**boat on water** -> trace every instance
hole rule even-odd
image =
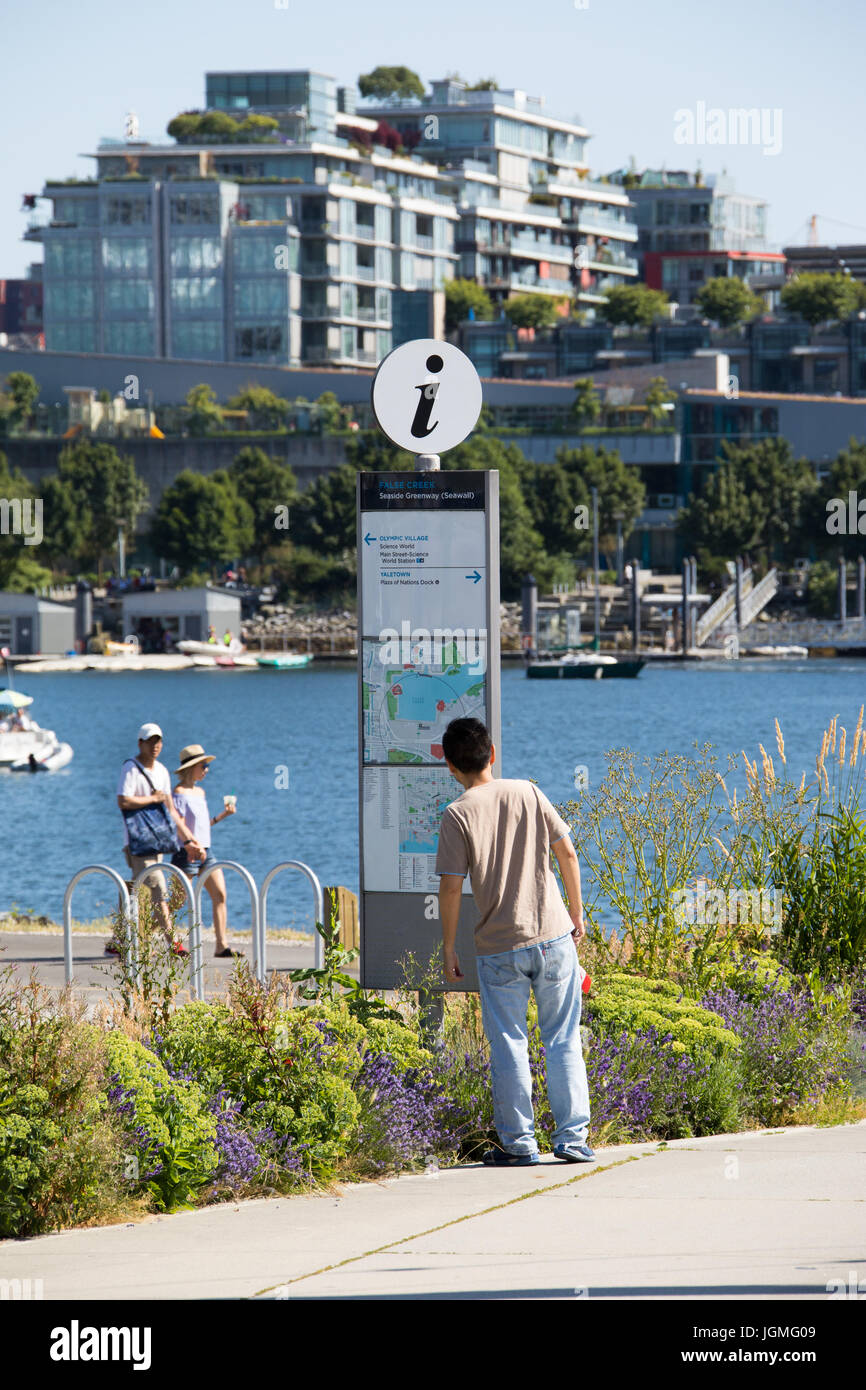
[[[0,769],[15,771],[55,771],[67,764],[73,758],[73,750],[70,744],[60,741],[53,730],[44,729],[25,711],[33,703],[32,698],[20,692],[9,689],[0,691]]]
[[[255,661],[260,668],[281,670],[301,668],[310,664],[313,658],[311,653],[271,653],[256,656]]]
[[[642,658],[624,659],[596,652],[565,653],[561,658],[530,661],[526,669],[527,677],[535,679],[595,679],[636,678],[646,663]]]
[[[247,654],[231,654],[218,652],[214,655],[191,654],[190,659],[195,667],[207,669],[221,669],[256,668],[257,663],[255,658]]]
[[[220,658],[241,656],[246,653],[246,646],[237,638],[233,637],[230,643],[186,639],[176,643],[176,650],[185,655],[210,657],[215,661]]]

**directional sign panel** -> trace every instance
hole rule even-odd
[[[426,961],[440,938],[435,867],[439,825],[446,806],[463,792],[444,762],[442,738],[449,721],[462,716],[482,719],[499,740],[498,473],[475,471],[359,475],[358,486],[359,614],[359,719],[362,983],[387,989],[400,983],[399,962],[408,950]],[[466,879],[459,937],[467,971],[465,987],[475,988],[471,935],[476,913]]]

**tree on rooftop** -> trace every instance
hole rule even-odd
[[[236,127],[236,138],[240,141],[254,141],[269,137],[279,129],[279,122],[275,118],[250,112]]]
[[[753,293],[740,276],[722,276],[708,279],[695,296],[695,302],[702,313],[723,328],[732,327],[758,314],[763,306],[761,299]]]
[[[493,307],[491,299],[483,287],[468,279],[454,278],[445,283],[446,310],[446,331],[451,332],[469,317],[469,311],[472,310],[475,320],[488,321],[493,318]]]
[[[612,325],[622,325],[650,327],[656,318],[665,316],[668,308],[668,297],[664,292],[650,289],[644,285],[619,285],[609,291],[605,303],[599,308],[604,320]]]
[[[186,397],[186,404],[188,409],[187,426],[190,434],[198,436],[204,435],[215,429],[222,423],[223,415],[214,391],[209,385],[202,383],[191,388]]]
[[[406,66],[391,66],[379,65],[369,73],[360,75],[358,79],[358,86],[362,96],[386,99],[393,96],[403,98],[412,97],[423,98],[425,94],[424,86],[419,76]]]
[[[575,397],[572,403],[571,412],[579,428],[595,424],[601,415],[601,401],[591,378],[581,378],[574,382]]]
[[[802,272],[782,288],[781,297],[782,306],[789,312],[798,314],[813,327],[825,321],[845,322],[853,314],[866,306],[866,286],[841,272],[833,274],[825,273]]]
[[[672,424],[673,412],[666,407],[676,402],[676,392],[670,388],[664,376],[657,376],[652,378],[648,384],[644,399],[644,403],[647,409],[649,423],[659,425]]]
[[[250,428],[268,430],[285,428],[289,404],[287,400],[277,395],[269,388],[249,383],[227,401],[227,407],[232,410],[243,410],[248,412]]]
[[[0,394],[0,420],[14,427],[25,425],[29,422],[39,396],[39,388],[33,376],[23,371],[12,371],[6,378],[4,386]]]

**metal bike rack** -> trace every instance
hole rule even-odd
[[[143,885],[143,880],[150,874],[158,870],[175,876],[180,882],[187,900],[190,918],[189,936],[191,992],[195,999],[204,999],[203,992],[199,992],[201,982],[196,979],[194,963],[200,952],[201,935],[200,924],[197,918],[197,905],[190,880],[178,867],[169,863],[160,863],[143,868],[133,880],[131,915],[134,922],[137,940],[138,916],[138,888]]]
[[[258,979],[264,979],[264,974],[259,972],[260,952],[260,936],[264,936],[260,929],[260,898],[255,880],[250,872],[242,865],[234,861],[215,861],[196,877],[194,888],[195,912],[197,923],[196,944],[193,962],[193,975],[195,998],[204,999],[202,972],[201,907],[201,898],[207,879],[218,869],[230,869],[239,873],[249,889],[252,916],[253,970]]]
[[[134,965],[137,954],[137,923],[131,913],[130,895],[124,880],[118,872],[109,866],[102,864],[93,864],[80,869],[68,883],[64,894],[63,918],[65,979],[67,985],[71,984],[73,979],[72,934],[71,903],[73,891],[78,882],[86,876],[95,873],[102,873],[112,879],[119,890],[125,923],[129,923],[130,937]]]
[[[259,908],[260,939],[257,957],[259,966],[258,978],[264,983],[266,976],[266,921],[267,895],[273,879],[284,869],[295,869],[307,878],[313,889],[315,905],[315,921],[324,925],[324,900],[323,889],[317,876],[309,866],[299,861],[284,861],[270,870],[264,880],[260,891]],[[324,962],[324,944],[320,933],[315,931],[315,968],[320,969]]]

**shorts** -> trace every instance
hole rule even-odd
[[[155,908],[166,899],[166,884],[164,875],[160,872],[155,871],[146,876],[142,881],[150,891],[152,902]],[[134,878],[144,869],[162,862],[162,854],[147,855],[142,857],[131,855],[128,845],[123,848],[125,856]]]
[[[190,861],[187,856],[185,849],[182,848],[172,856],[172,863],[190,878],[199,876],[201,872],[208,868],[216,861],[209,847],[206,851],[206,856],[204,860]]]

